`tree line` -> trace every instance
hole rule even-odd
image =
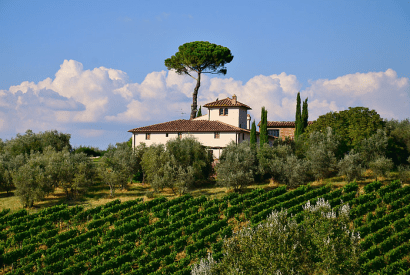
[[[330,112],[319,117],[314,123],[303,129],[302,133],[294,139],[276,139],[270,147],[267,142],[267,133],[261,129],[260,144],[256,145],[255,123],[252,123],[251,142],[231,143],[224,149],[216,166],[213,168],[213,155],[193,137],[169,140],[165,145],[152,145],[148,147],[143,143],[132,150],[130,141],[111,145],[104,151],[91,147],[72,148],[70,144],[70,134],[60,133],[54,130],[36,134],[29,130],[23,135],[4,141],[0,140],[0,189],[8,192],[15,188],[15,194],[19,196],[24,206],[31,207],[35,201],[40,201],[58,187],[64,191],[68,199],[74,198],[95,183],[105,183],[110,189],[110,193],[113,197],[117,188],[125,188],[133,179],[149,183],[156,192],[168,187],[176,194],[184,194],[195,186],[199,186],[215,174],[217,184],[238,190],[250,184],[271,178],[290,187],[295,187],[313,180],[318,180],[340,175],[348,182],[361,179],[364,171],[370,169],[376,179],[387,175],[392,170],[398,171],[399,178],[406,181],[410,176],[408,161],[410,156],[410,120],[383,120],[376,111],[361,107],[356,107],[340,112]],[[267,111],[262,108],[262,125],[266,125]],[[98,165],[93,164],[90,156],[101,156]]]

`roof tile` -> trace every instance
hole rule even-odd
[[[185,120],[181,119],[157,124],[132,129],[127,132],[191,132],[236,132],[240,131],[247,132],[251,132],[248,130],[233,126],[219,121],[197,120]]]
[[[235,100],[228,97],[227,98],[208,103],[202,106],[209,108],[212,107],[244,107],[248,109],[252,109],[249,106],[240,102],[236,101],[234,104]]]

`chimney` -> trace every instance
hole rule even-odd
[[[232,97],[232,104],[236,104],[237,102],[237,96],[234,94]]]
[[[247,129],[250,130],[251,128],[251,118],[250,114],[247,114]]]

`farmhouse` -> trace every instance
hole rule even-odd
[[[237,96],[233,94],[232,98],[227,98],[208,103],[202,106],[208,108],[208,114],[196,118],[192,120],[185,120],[181,119],[132,129],[127,132],[132,132],[132,143],[133,149],[142,142],[149,146],[154,143],[159,144],[165,144],[169,139],[176,138],[181,138],[187,136],[193,136],[211,151],[215,159],[218,159],[223,149],[232,141],[239,143],[250,140],[251,116],[246,112],[252,108],[236,100]],[[269,136],[270,142],[274,140],[274,136]],[[257,142],[259,142],[259,132],[257,132]]]

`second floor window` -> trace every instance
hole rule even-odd
[[[227,116],[228,114],[228,108],[220,108],[219,110],[219,114],[220,116],[224,115]]]
[[[214,137],[215,139],[219,139],[220,137],[220,132],[214,132]]]
[[[180,132],[178,132],[178,138],[181,139],[182,137],[182,133]]]
[[[145,138],[146,140],[150,140],[150,133],[146,133]]]

